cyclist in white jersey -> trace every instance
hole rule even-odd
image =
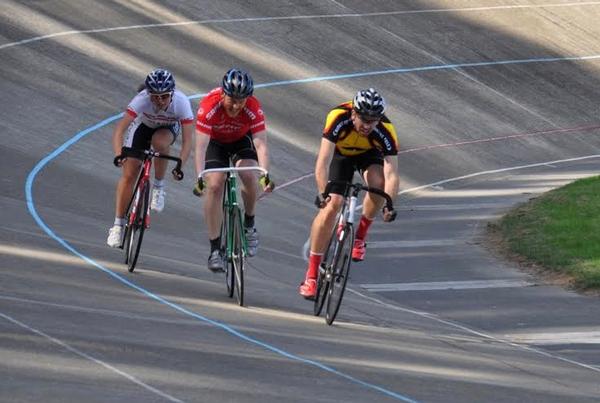
[[[107,244],[112,247],[117,247],[121,245],[124,233],[125,215],[128,201],[131,196],[141,161],[134,158],[120,159],[122,146],[145,150],[151,148],[163,154],[169,154],[170,145],[174,143],[180,133],[182,134],[182,144],[180,156],[183,166],[188,158],[192,147],[194,124],[195,119],[187,96],[180,91],[175,89],[175,79],[169,71],[162,69],[155,69],[146,78],[143,89],[131,100],[121,120],[117,125],[113,133],[112,144],[115,155],[114,164],[123,167],[122,175],[117,185],[116,191],[115,224],[110,228]],[[154,211],[161,212],[164,207],[164,180],[168,161],[163,159],[156,159],[154,163],[155,167],[151,206]]]

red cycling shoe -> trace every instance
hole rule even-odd
[[[359,262],[364,260],[366,253],[366,242],[362,239],[355,239],[352,251],[352,260],[355,262]]]
[[[299,290],[299,294],[302,296],[306,299],[312,300],[315,298],[317,290],[317,286],[316,279],[311,278],[307,278],[300,286]]]

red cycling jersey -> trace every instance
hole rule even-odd
[[[232,143],[240,139],[250,132],[253,135],[266,129],[264,115],[259,100],[253,96],[248,97],[245,107],[236,117],[232,118],[227,115],[222,104],[222,88],[218,87],[209,92],[200,102],[197,114],[196,127],[199,132],[209,135],[214,140],[223,143]]]

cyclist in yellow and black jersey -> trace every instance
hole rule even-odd
[[[395,129],[385,114],[385,100],[374,88],[358,91],[352,101],[344,103],[331,110],[327,116],[315,169],[315,175],[319,194],[315,202],[320,209],[311,226],[311,238],[309,262],[305,278],[298,292],[307,299],[313,299],[316,293],[316,279],[319,266],[338,212],[344,201],[344,185],[332,185],[328,199],[322,196],[328,181],[336,181],[351,182],[355,171],[359,172],[368,186],[382,189],[394,199],[398,191],[399,183],[397,154],[399,146]],[[378,212],[384,206],[384,198],[367,192],[363,202],[363,212],[356,233],[356,237],[352,252],[352,260],[363,261],[366,251],[366,238],[369,227]],[[387,223],[395,218],[395,212],[383,208],[383,218]]]
[[[331,142],[335,143],[335,152],[348,157],[360,155],[375,148],[384,155],[397,155],[398,151],[398,142],[395,128],[386,116],[382,115],[375,127],[368,134],[360,133],[355,127],[352,118],[353,102],[349,101],[338,106],[328,113],[324,130],[323,137]]]

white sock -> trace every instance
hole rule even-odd
[[[164,187],[164,179],[159,179],[161,180],[155,179],[153,183],[153,186],[156,188],[160,188]]]
[[[114,225],[123,226],[124,226],[125,222],[125,218],[123,218],[115,217]]]

